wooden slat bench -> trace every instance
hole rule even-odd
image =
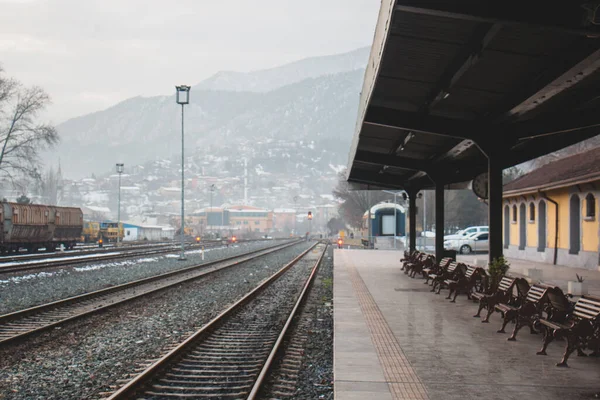
[[[525,298],[530,287],[527,281],[523,278],[516,278],[505,276],[503,276],[495,292],[486,294],[481,292],[472,294],[472,299],[479,302],[478,310],[474,317],[479,318],[482,310],[486,309],[486,315],[482,322],[483,323],[488,323],[490,317],[495,310],[496,304],[503,303],[515,306],[520,305]]]
[[[425,253],[419,253],[418,257],[412,262],[409,262],[405,264],[404,271],[405,274],[411,274],[412,270],[416,268],[417,268],[424,263],[427,259],[428,255]]]
[[[456,279],[460,276],[464,275],[466,268],[465,264],[455,262],[451,262],[446,269],[441,271],[441,273],[436,275],[433,279],[433,285],[432,291],[435,291],[436,294],[440,294],[441,289],[443,288],[446,280],[452,280]]]
[[[447,258],[442,258],[439,263],[435,264],[428,268],[424,268],[422,271],[423,276],[425,279],[425,284],[428,284],[431,279],[433,279],[432,274],[434,278],[438,272],[439,273],[442,270],[447,268],[448,266],[452,261],[453,260],[449,257],[445,257]]]
[[[416,274],[422,275],[425,268],[429,269],[433,266],[435,265],[435,256],[431,255],[426,255],[426,256],[423,261],[416,263],[410,268],[409,275],[411,278],[415,278]]]
[[[503,323],[499,333],[505,333],[505,328],[508,322],[515,321],[515,327],[512,334],[507,340],[512,341],[516,340],[516,335],[521,328],[526,325],[530,327],[530,332],[533,334],[537,333],[533,326],[534,320],[540,316],[547,301],[547,291],[555,287],[543,284],[535,284],[530,287],[524,302],[519,307],[504,303],[500,303],[496,304],[495,309],[503,315]]]
[[[403,263],[403,264],[401,268],[401,271],[405,271],[408,265],[412,263],[416,262],[423,253],[419,252],[415,250],[411,253],[409,254],[408,255],[406,251],[404,254],[404,258],[403,258],[399,261]]]
[[[543,326],[545,330],[543,345],[541,350],[536,353],[539,355],[546,355],[547,346],[556,338],[566,338],[567,342],[562,360],[555,365],[562,367],[568,367],[567,361],[570,355],[573,351],[577,350],[579,355],[585,355],[582,350],[597,344],[600,319],[600,298],[591,296],[583,296],[577,301],[572,310],[567,311],[564,319],[559,323],[556,313],[553,319],[545,318],[540,318],[539,322]],[[560,294],[553,293],[550,296],[553,307],[555,302],[561,302]]]
[[[466,294],[468,299],[471,299],[471,293],[483,276],[485,276],[485,272],[484,268],[467,265],[467,267],[464,276],[459,276],[457,280],[449,279],[444,281],[445,285],[447,285],[449,289],[449,293],[446,299],[450,299],[454,293],[454,296],[450,302],[456,302],[456,298],[458,294],[462,293]]]

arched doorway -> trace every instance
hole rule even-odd
[[[504,209],[504,248],[508,248],[510,243],[510,209],[508,205],[506,205]]]
[[[546,225],[547,221],[546,212],[546,204],[544,200],[541,200],[539,204],[538,213],[538,252],[544,252],[546,247],[547,236],[547,230]]]
[[[581,219],[580,216],[580,200],[578,195],[572,195],[570,201],[570,215],[569,219],[570,223],[570,245],[569,254],[578,254],[580,250],[581,227],[580,224]]]
[[[523,202],[519,208],[519,250],[524,250],[526,246],[526,206]]]

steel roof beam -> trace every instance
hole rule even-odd
[[[570,88],[576,85],[584,79],[600,70],[600,49],[591,53],[584,59],[578,58],[578,63],[567,70],[558,70],[554,76],[561,74],[545,85],[521,103],[512,108],[508,113],[508,116],[516,116],[527,113]],[[588,46],[592,44],[591,41],[586,41]],[[593,43],[596,49],[599,43]]]
[[[512,1],[496,2],[491,2],[476,0],[441,1],[437,0],[398,0],[395,8],[395,12],[404,12],[478,22],[508,25],[519,25],[563,32],[593,37],[600,37],[600,27],[586,22],[592,14],[581,6],[582,2],[577,1],[561,2],[536,1],[525,3]]]
[[[382,174],[375,172],[366,171],[354,168],[350,174],[349,181],[368,184],[378,186],[401,189],[405,189],[407,181],[403,178],[388,174]]]
[[[426,171],[431,165],[431,163],[422,160],[414,159],[387,154],[358,150],[353,161],[378,165],[394,167],[415,171]]]
[[[497,24],[482,23],[477,28],[469,41],[445,70],[442,76],[429,96],[423,107],[423,111],[425,112],[432,108],[447,96],[451,94],[451,89],[458,80],[474,65],[480,60],[483,51],[489,44],[500,30],[503,25]]]
[[[464,139],[475,140],[480,137],[480,132],[484,131],[486,126],[475,123],[459,121],[447,118],[428,115],[426,116],[417,112],[409,112],[383,107],[369,107],[364,118],[364,123],[369,124],[387,126],[417,132],[422,132],[437,135],[454,137]]]

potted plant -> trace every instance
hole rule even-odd
[[[580,296],[587,295],[588,293],[588,283],[584,281],[584,277],[577,274],[576,273],[577,280],[575,281],[568,281],[568,293],[575,296]]]
[[[498,258],[494,258],[488,267],[488,274],[486,286],[487,286],[487,293],[494,293],[498,288],[500,282],[502,278],[506,274],[510,267],[510,265],[504,257],[500,257]]]

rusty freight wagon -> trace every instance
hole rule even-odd
[[[43,247],[48,251],[53,251],[61,244],[68,249],[72,249],[81,236],[83,225],[83,212],[78,208],[2,202],[0,206],[0,252],[3,254],[23,248],[32,253]]]

